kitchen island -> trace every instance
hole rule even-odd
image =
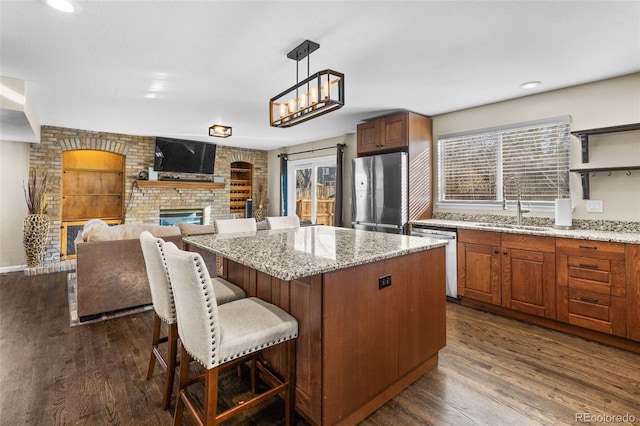
[[[223,258],[223,276],[244,289],[248,296],[257,297],[279,306],[296,317],[299,323],[299,336],[297,342],[296,409],[311,424],[354,424],[363,419],[425,373],[437,366],[438,352],[445,344],[445,241],[324,226],[313,226],[290,230],[259,231],[252,233],[196,236],[185,238],[185,244],[212,251]],[[278,348],[269,348],[264,358],[278,370],[282,367],[283,355]]]

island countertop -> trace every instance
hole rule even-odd
[[[296,229],[259,231],[248,233],[213,234],[185,237],[185,242],[283,280],[291,280],[337,270],[430,249],[446,245],[446,241],[429,238],[422,238],[326,226],[310,226]]]

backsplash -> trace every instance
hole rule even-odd
[[[636,221],[595,220],[573,219],[572,224],[572,229],[579,229],[596,231],[619,232],[640,232],[640,222]],[[507,216],[501,215],[460,213],[442,212],[433,212],[433,219],[473,222],[502,223],[511,224],[516,224],[516,217],[511,215]],[[555,222],[554,218],[540,217],[533,217],[522,217],[523,225],[530,226],[541,226],[552,227]]]

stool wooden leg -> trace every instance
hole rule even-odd
[[[295,420],[295,404],[296,382],[296,339],[292,339],[286,342],[285,355],[286,380],[288,381],[288,386],[285,395],[285,424],[288,426],[292,424]]]
[[[254,394],[258,393],[257,392],[258,376],[258,370],[257,363],[258,353],[254,353],[252,357],[251,364],[251,389]]]
[[[179,382],[179,386],[174,417],[174,426],[181,426],[184,408],[183,392],[186,392],[186,388],[189,377],[189,366],[191,358],[183,346],[182,345],[180,363]]]
[[[150,355],[149,366],[148,368],[147,379],[150,379],[153,375],[155,364],[156,359],[155,355],[154,350],[158,348],[160,337],[160,330],[162,321],[158,315],[154,312],[154,320],[152,340],[152,349]]]
[[[217,399],[218,399],[218,382],[219,378],[218,374],[219,368],[215,367],[206,371],[205,384],[205,394],[206,392],[205,401],[204,412],[205,418],[203,423],[207,426],[211,426],[216,425]]]
[[[177,345],[178,333],[177,324],[168,324],[168,334],[167,365],[165,389],[163,399],[163,409],[169,409],[175,374],[177,355]]]

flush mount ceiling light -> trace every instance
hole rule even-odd
[[[307,40],[287,54],[288,58],[296,61],[296,84],[270,100],[269,106],[270,110],[270,126],[283,128],[290,127],[335,110],[344,106],[344,74],[329,69],[323,70],[309,76],[309,55],[320,47],[317,43]],[[298,80],[298,62],[307,57],[307,78],[301,81]]]
[[[520,84],[520,87],[525,90],[527,90],[532,89],[537,87],[542,84],[541,83],[540,81],[531,81],[527,82]]]
[[[66,13],[74,13],[75,11],[75,7],[70,1],[66,0],[46,0],[46,3],[51,7],[59,11]]]
[[[228,126],[214,124],[213,126],[209,127],[209,136],[220,137],[224,138],[228,137],[232,135],[232,127]]]

